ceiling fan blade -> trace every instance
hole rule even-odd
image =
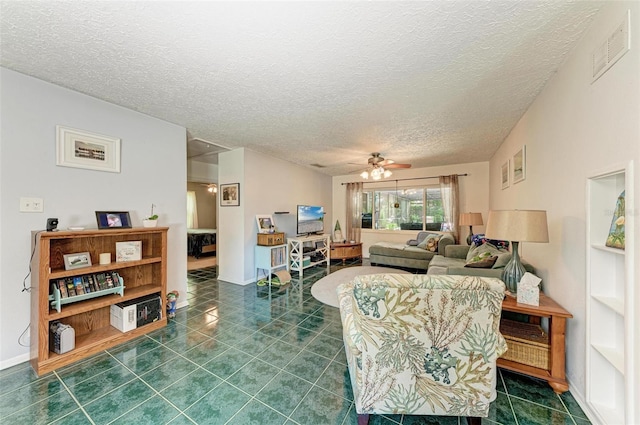
[[[397,168],[395,169],[404,168],[411,168],[411,164],[402,164],[392,163],[394,164],[390,164],[383,166],[386,168],[392,169]]]
[[[386,159],[385,160],[379,161],[377,164],[380,166],[387,166],[395,163],[395,161]]]

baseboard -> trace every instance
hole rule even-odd
[[[589,420],[593,425],[605,425],[600,422],[594,412],[589,407],[583,394],[576,389],[577,387],[570,381],[572,380],[567,379],[570,389],[569,391]]]
[[[30,353],[26,353],[0,362],[0,370],[3,370],[22,363],[26,362],[30,360]]]

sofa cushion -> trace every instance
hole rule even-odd
[[[508,251],[500,250],[500,254],[498,254],[498,257],[496,261],[493,265],[492,268],[496,269],[505,267],[511,259],[511,253]]]

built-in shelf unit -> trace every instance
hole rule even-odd
[[[586,395],[588,406],[603,424],[629,424],[640,423],[640,418],[635,413],[639,395],[634,376],[635,371],[634,334],[638,325],[634,323],[635,306],[634,289],[634,216],[633,161],[592,174],[587,180],[587,214],[586,221],[587,247],[587,309]],[[625,190],[625,249],[610,248],[605,245],[612,221],[617,199]]]

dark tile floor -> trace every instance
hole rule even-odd
[[[318,425],[356,424],[356,419],[341,335],[341,327],[338,309],[318,303],[310,294],[311,284],[326,274],[326,268],[307,269],[302,283],[295,279],[287,290],[279,291],[253,285],[239,286],[216,280],[216,268],[197,270],[189,273],[187,296],[190,306],[179,311],[167,327],[101,353],[83,361],[40,377],[34,374],[27,362],[0,372],[0,413],[3,423],[54,424],[255,424]],[[580,425],[590,423],[569,392],[558,397],[545,383],[505,371],[500,371],[497,400],[493,403],[489,418],[483,419],[483,424],[567,424]],[[463,417],[391,416],[372,416],[370,424],[465,424]]]

